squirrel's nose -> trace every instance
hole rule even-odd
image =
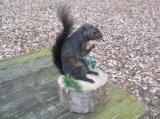
[[[104,40],[103,37],[99,39],[103,41]]]
[[[100,36],[102,40],[103,38],[103,34],[101,32]]]

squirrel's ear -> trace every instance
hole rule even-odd
[[[86,36],[87,36],[87,30],[85,28],[83,31],[83,35]]]
[[[94,26],[91,25],[86,23],[86,24],[83,25],[83,28],[86,30],[88,30],[92,28]]]
[[[88,33],[89,31],[85,26],[83,29],[83,35],[86,37],[88,37]]]
[[[89,32],[92,27],[93,29],[93,26],[89,24],[88,25],[87,23],[83,25],[83,34],[84,36],[88,36],[88,32]]]
[[[84,30],[88,30],[89,29],[86,25],[82,26],[84,27]]]

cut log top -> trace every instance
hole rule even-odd
[[[98,71],[99,75],[98,76],[91,74],[87,74],[87,77],[95,81],[96,82],[92,83],[80,80],[75,80],[82,86],[82,90],[85,91],[89,91],[94,90],[102,86],[106,83],[107,79],[105,75],[106,74],[101,71]],[[63,75],[59,77],[58,82],[58,84],[62,87],[60,88],[64,88],[63,78],[64,76]],[[71,89],[69,90],[73,90],[75,89]]]

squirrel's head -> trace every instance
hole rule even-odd
[[[98,28],[93,26],[94,25],[89,24],[85,24],[81,27],[83,27],[83,36],[87,38],[87,40],[97,40],[103,37],[102,33],[101,32]]]

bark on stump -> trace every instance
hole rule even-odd
[[[78,92],[74,89],[68,89],[68,90],[64,88],[63,79],[63,75],[59,77],[58,81],[59,89],[59,94],[60,104],[65,108],[71,111],[71,112],[84,113],[91,112],[95,110],[97,108],[102,105],[106,102],[106,84],[107,80],[104,73],[102,71],[98,71],[99,73],[99,75],[97,76],[89,74],[88,73],[87,77],[92,79],[96,82],[95,83],[91,83],[79,80],[77,80],[82,86],[82,91],[80,92]]]

